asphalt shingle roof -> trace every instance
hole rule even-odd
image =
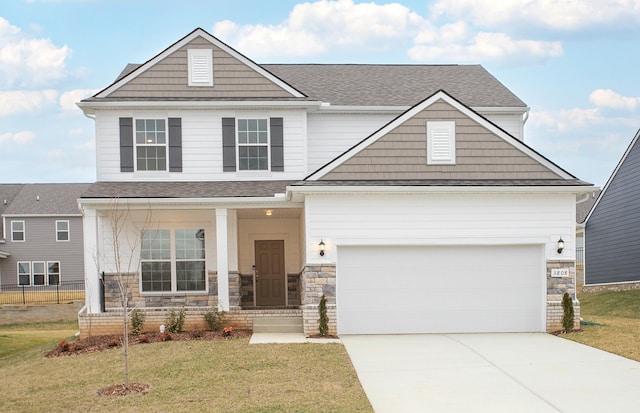
[[[7,206],[3,213],[9,215],[77,215],[81,213],[78,207],[77,200],[80,196],[91,184],[85,183],[75,183],[53,184],[25,184],[21,185],[21,189]]]
[[[305,100],[314,99],[336,105],[361,106],[411,106],[440,90],[444,90],[467,106],[476,107],[526,107],[526,104],[480,65],[405,65],[363,64],[265,64],[260,65],[310,98],[296,98],[292,100]],[[116,80],[119,80],[138,68],[141,64],[127,64]],[[88,100],[109,100],[110,98],[97,99],[92,98]]]
[[[92,184],[88,190],[83,194],[82,198],[208,198],[231,197],[272,197],[277,193],[286,193],[286,187],[297,181],[239,181],[231,182],[227,181],[217,182],[99,182]]]

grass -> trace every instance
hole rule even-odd
[[[40,354],[44,351],[48,350],[63,338],[71,339],[78,330],[77,321],[65,321],[67,322],[43,323],[39,323],[24,325],[4,325],[0,326],[0,366],[12,359],[20,359]]]
[[[96,391],[102,387],[123,382],[122,349],[115,349],[97,353],[48,359],[43,357],[45,351],[52,348],[57,341],[68,336],[68,330],[61,328],[57,336],[49,334],[54,328],[33,328],[29,325],[25,336],[38,336],[39,331],[48,337],[49,344],[26,343],[23,349],[13,349],[14,353],[0,358],[0,385],[3,394],[0,400],[0,412],[35,411],[59,412],[68,411],[118,411],[137,412],[160,411],[183,412],[201,411],[228,412],[372,412],[371,408],[344,347],[340,344],[271,344],[249,345],[248,340],[165,342],[130,346],[130,382],[148,383],[151,387],[149,393],[118,397],[97,396]],[[1,326],[0,336],[9,335],[17,338],[22,330],[17,325],[7,328]]]
[[[594,347],[635,360],[640,361],[640,290],[629,290],[631,291],[579,293],[578,298],[581,304],[581,316],[585,321],[597,323],[603,325],[582,325],[583,332],[566,334],[562,337]]]

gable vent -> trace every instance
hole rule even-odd
[[[188,49],[188,56],[189,86],[213,86],[213,69],[212,64],[213,58],[211,49]]]
[[[451,121],[441,121],[431,122],[427,122],[427,164],[455,164],[455,122]]]

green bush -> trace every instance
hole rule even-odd
[[[328,327],[328,319],[326,301],[327,301],[325,295],[323,294],[320,300],[319,307],[319,332],[320,336],[325,337],[328,335],[329,328]]]
[[[144,324],[145,320],[145,313],[141,310],[136,308],[132,310],[130,315],[131,325],[131,333],[135,336],[140,335],[143,329]]]
[[[178,333],[182,332],[184,324],[185,318],[185,309],[181,308],[177,315],[175,309],[171,309],[166,319],[166,329],[171,333]]]
[[[207,323],[212,331],[220,331],[223,326],[224,317],[227,313],[223,310],[220,310],[216,308],[212,308],[212,310],[208,312],[204,316],[204,318]]]
[[[572,299],[569,294],[565,292],[562,299],[563,315],[562,323],[564,331],[568,333],[572,331],[574,327],[574,316],[575,316]]]

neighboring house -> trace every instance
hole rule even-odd
[[[603,288],[640,288],[640,224],[640,156],[639,131],[633,139],[603,189],[585,221],[585,286],[592,289]]]
[[[576,202],[576,277],[578,285],[584,285],[584,223],[587,216],[597,199],[601,191],[599,189],[593,191],[578,198]]]
[[[18,286],[38,286],[55,285],[84,280],[84,264],[82,218],[77,199],[91,184],[1,184],[0,189],[0,201],[2,205],[0,209],[1,228],[0,251],[0,289]]]
[[[301,315],[306,334],[318,333],[318,303],[324,294],[329,302],[330,330],[334,333],[387,333],[540,331],[560,329],[562,293],[575,293],[575,196],[593,191],[591,185],[581,181],[525,144],[522,131],[529,107],[479,65],[259,65],[199,28],[141,65],[128,65],[115,82],[78,106],[96,121],[97,180],[79,201],[84,214],[86,292],[87,304],[79,319],[82,333],[117,331],[120,322],[114,276],[118,271],[131,290],[131,304],[148,310],[149,316],[183,305],[192,316],[212,305],[228,311],[227,322],[250,329],[254,318],[277,314]],[[113,258],[113,224],[125,222],[117,240],[128,240],[117,265]]]

